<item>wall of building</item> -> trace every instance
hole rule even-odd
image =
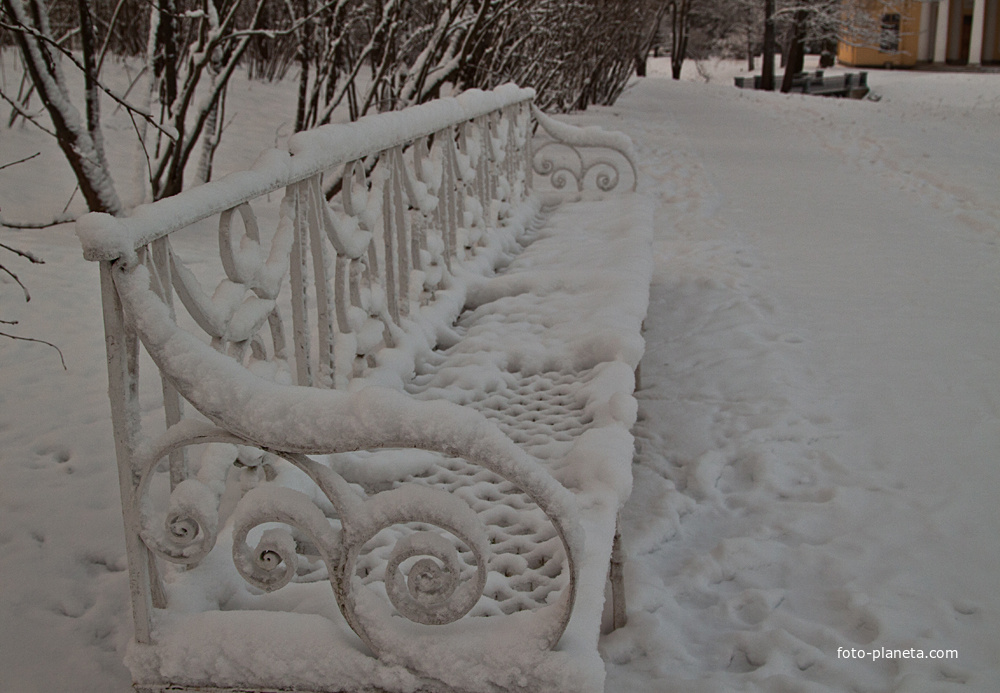
[[[850,39],[839,44],[838,60],[845,65],[879,67],[885,66],[910,67],[921,61],[932,61],[935,53],[936,29],[940,1],[902,0],[889,11],[880,3],[862,0],[869,5],[869,11],[876,17],[888,12],[898,12],[901,16],[899,51],[895,53],[879,50],[877,46],[857,46],[848,44],[862,41]],[[948,63],[963,64],[968,62],[975,0],[950,0],[948,7],[947,44],[944,58]],[[1000,0],[984,0],[981,63],[1000,64]]]
[[[1000,2],[997,0],[990,0],[986,6],[982,62],[989,62],[993,63],[1000,62],[1000,27]]]
[[[880,67],[886,66],[901,67],[908,67],[916,64],[918,56],[921,10],[921,3],[914,0],[903,0],[897,4],[888,8],[881,4],[872,4],[871,13],[887,14],[894,13],[900,16],[898,40],[898,50],[890,52],[882,51],[876,46],[849,45],[853,43],[861,43],[860,39],[841,41],[838,47],[838,61],[844,65]]]

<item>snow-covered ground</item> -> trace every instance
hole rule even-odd
[[[610,108],[594,109],[573,119],[623,130],[635,139],[645,177],[642,188],[659,202],[655,276],[647,325],[633,498],[626,509],[629,625],[602,639],[610,692],[754,691],[989,692],[1000,690],[1000,516],[995,499],[1000,481],[1000,208],[995,189],[1000,162],[1000,76],[872,71],[868,81],[881,100],[849,101],[740,91],[731,86],[736,64],[707,63],[708,84],[689,63],[685,81],[673,82],[663,61]],[[124,553],[108,411],[96,266],[83,261],[71,225],[30,232],[0,231],[0,242],[33,251],[47,264],[0,255],[32,292],[29,304],[9,277],[0,277],[0,319],[21,322],[1,329],[57,343],[66,355],[68,372],[46,345],[0,341],[0,692],[126,692],[130,681],[120,657],[129,633]],[[21,127],[0,130],[0,165],[41,150],[43,156],[0,172],[0,214],[9,219],[53,217],[67,202],[74,186],[58,151],[40,133]],[[292,85],[243,84],[231,92],[228,112],[234,115],[217,170],[247,166],[257,151],[285,137],[292,114]],[[126,156],[130,123],[112,114],[111,156]],[[872,660],[883,648],[911,656]],[[936,650],[955,650],[956,659],[928,659]],[[853,648],[863,659],[837,655]]]

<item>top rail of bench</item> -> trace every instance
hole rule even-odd
[[[138,207],[126,218],[116,218],[104,213],[89,213],[77,221],[77,232],[81,240],[85,258],[92,261],[112,260],[133,254],[138,249],[163,236],[261,196],[307,179],[319,173],[414,141],[509,106],[531,101],[536,93],[533,89],[508,84],[488,92],[474,89],[451,98],[445,98],[399,111],[369,115],[351,124],[330,124],[292,135],[288,151],[270,149],[261,154],[250,170],[234,173],[178,195]]]

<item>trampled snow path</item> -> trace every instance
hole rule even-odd
[[[616,124],[634,137],[663,204],[658,266],[648,324],[635,489],[626,526],[632,557],[630,627],[604,639],[610,691],[760,690],[991,691],[1000,687],[1000,633],[995,583],[1000,567],[1000,518],[993,494],[1000,485],[1000,261],[994,172],[1000,164],[996,110],[958,110],[945,122],[918,102],[909,112],[894,105],[737,93],[726,88],[648,80],[618,102]],[[872,661],[875,648],[957,649],[958,659]],[[839,647],[867,650],[866,660],[838,658]]]
[[[878,103],[753,94],[728,87],[649,79],[628,91],[618,104],[576,118],[627,131],[636,139],[649,193],[662,202],[641,406],[635,491],[625,517],[630,551],[630,625],[603,639],[609,693],[693,691],[953,691],[991,693],[1000,689],[1000,612],[993,592],[1000,569],[1000,516],[992,496],[1000,486],[1000,261],[995,171],[1000,170],[1000,80],[995,76],[876,72],[869,81],[884,98]],[[69,227],[27,234],[3,231],[1,237],[46,258],[42,267],[3,258],[33,292],[29,305],[7,279],[0,289],[0,318],[22,320],[16,331],[60,344],[70,370],[64,375],[53,351],[39,345],[0,340],[0,689],[4,693],[125,693],[130,687],[120,650],[128,634],[123,544],[107,406],[96,268],[84,261]],[[31,130],[0,132],[0,162],[43,151],[40,159],[0,172],[0,207],[8,218],[42,217],[61,208],[72,189],[57,150]],[[245,167],[254,157],[236,143],[275,144],[294,85],[251,85],[231,90],[232,137],[224,141],[219,170]],[[838,659],[837,647],[957,649],[957,661]],[[112,157],[123,156],[132,124],[112,118]]]

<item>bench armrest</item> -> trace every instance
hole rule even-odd
[[[120,260],[113,268],[115,285],[127,320],[167,381],[212,424],[185,420],[137,451],[131,466],[136,479],[126,521],[152,552],[169,561],[191,564],[202,559],[212,550],[217,532],[213,490],[195,479],[186,480],[173,492],[164,535],[153,528],[146,498],[150,478],[159,461],[181,446],[217,441],[252,447],[288,461],[308,476],[334,508],[341,527],[332,526],[305,493],[265,485],[244,496],[234,512],[234,558],[238,571],[252,584],[268,592],[286,585],[294,572],[295,542],[288,531],[268,529],[255,550],[244,543],[252,528],[277,521],[307,535],[327,565],[337,602],[350,627],[378,654],[392,654],[394,639],[388,611],[371,607],[372,594],[356,577],[356,563],[363,545],[386,526],[414,522],[437,526],[460,538],[476,557],[476,576],[467,584],[459,584],[457,551],[437,534],[422,532],[398,543],[387,570],[386,590],[397,611],[420,624],[440,625],[459,619],[476,604],[483,591],[491,558],[485,529],[473,511],[454,495],[426,487],[400,487],[365,497],[334,470],[306,456],[385,448],[410,448],[433,451],[477,464],[514,484],[547,515],[565,551],[568,583],[557,602],[538,611],[539,621],[531,631],[541,647],[553,648],[567,626],[575,597],[577,574],[575,558],[582,550],[582,534],[573,496],[538,463],[478,412],[445,401],[421,402],[397,391],[373,386],[354,393],[275,383],[262,379],[176,325],[167,307],[150,287],[150,273],[144,265],[129,266]],[[432,575],[430,593],[420,593],[420,586],[407,586],[395,569],[402,560],[419,555],[432,555],[446,568]]]
[[[532,114],[536,122],[549,139],[536,145],[532,157],[533,172],[546,178],[553,188],[563,191],[571,177],[575,183],[577,192],[583,192],[590,182],[598,191],[609,192],[617,189],[622,181],[622,174],[626,167],[630,172],[630,190],[635,192],[638,181],[638,169],[631,139],[625,133],[604,130],[596,126],[578,127],[556,120],[532,105]]]

